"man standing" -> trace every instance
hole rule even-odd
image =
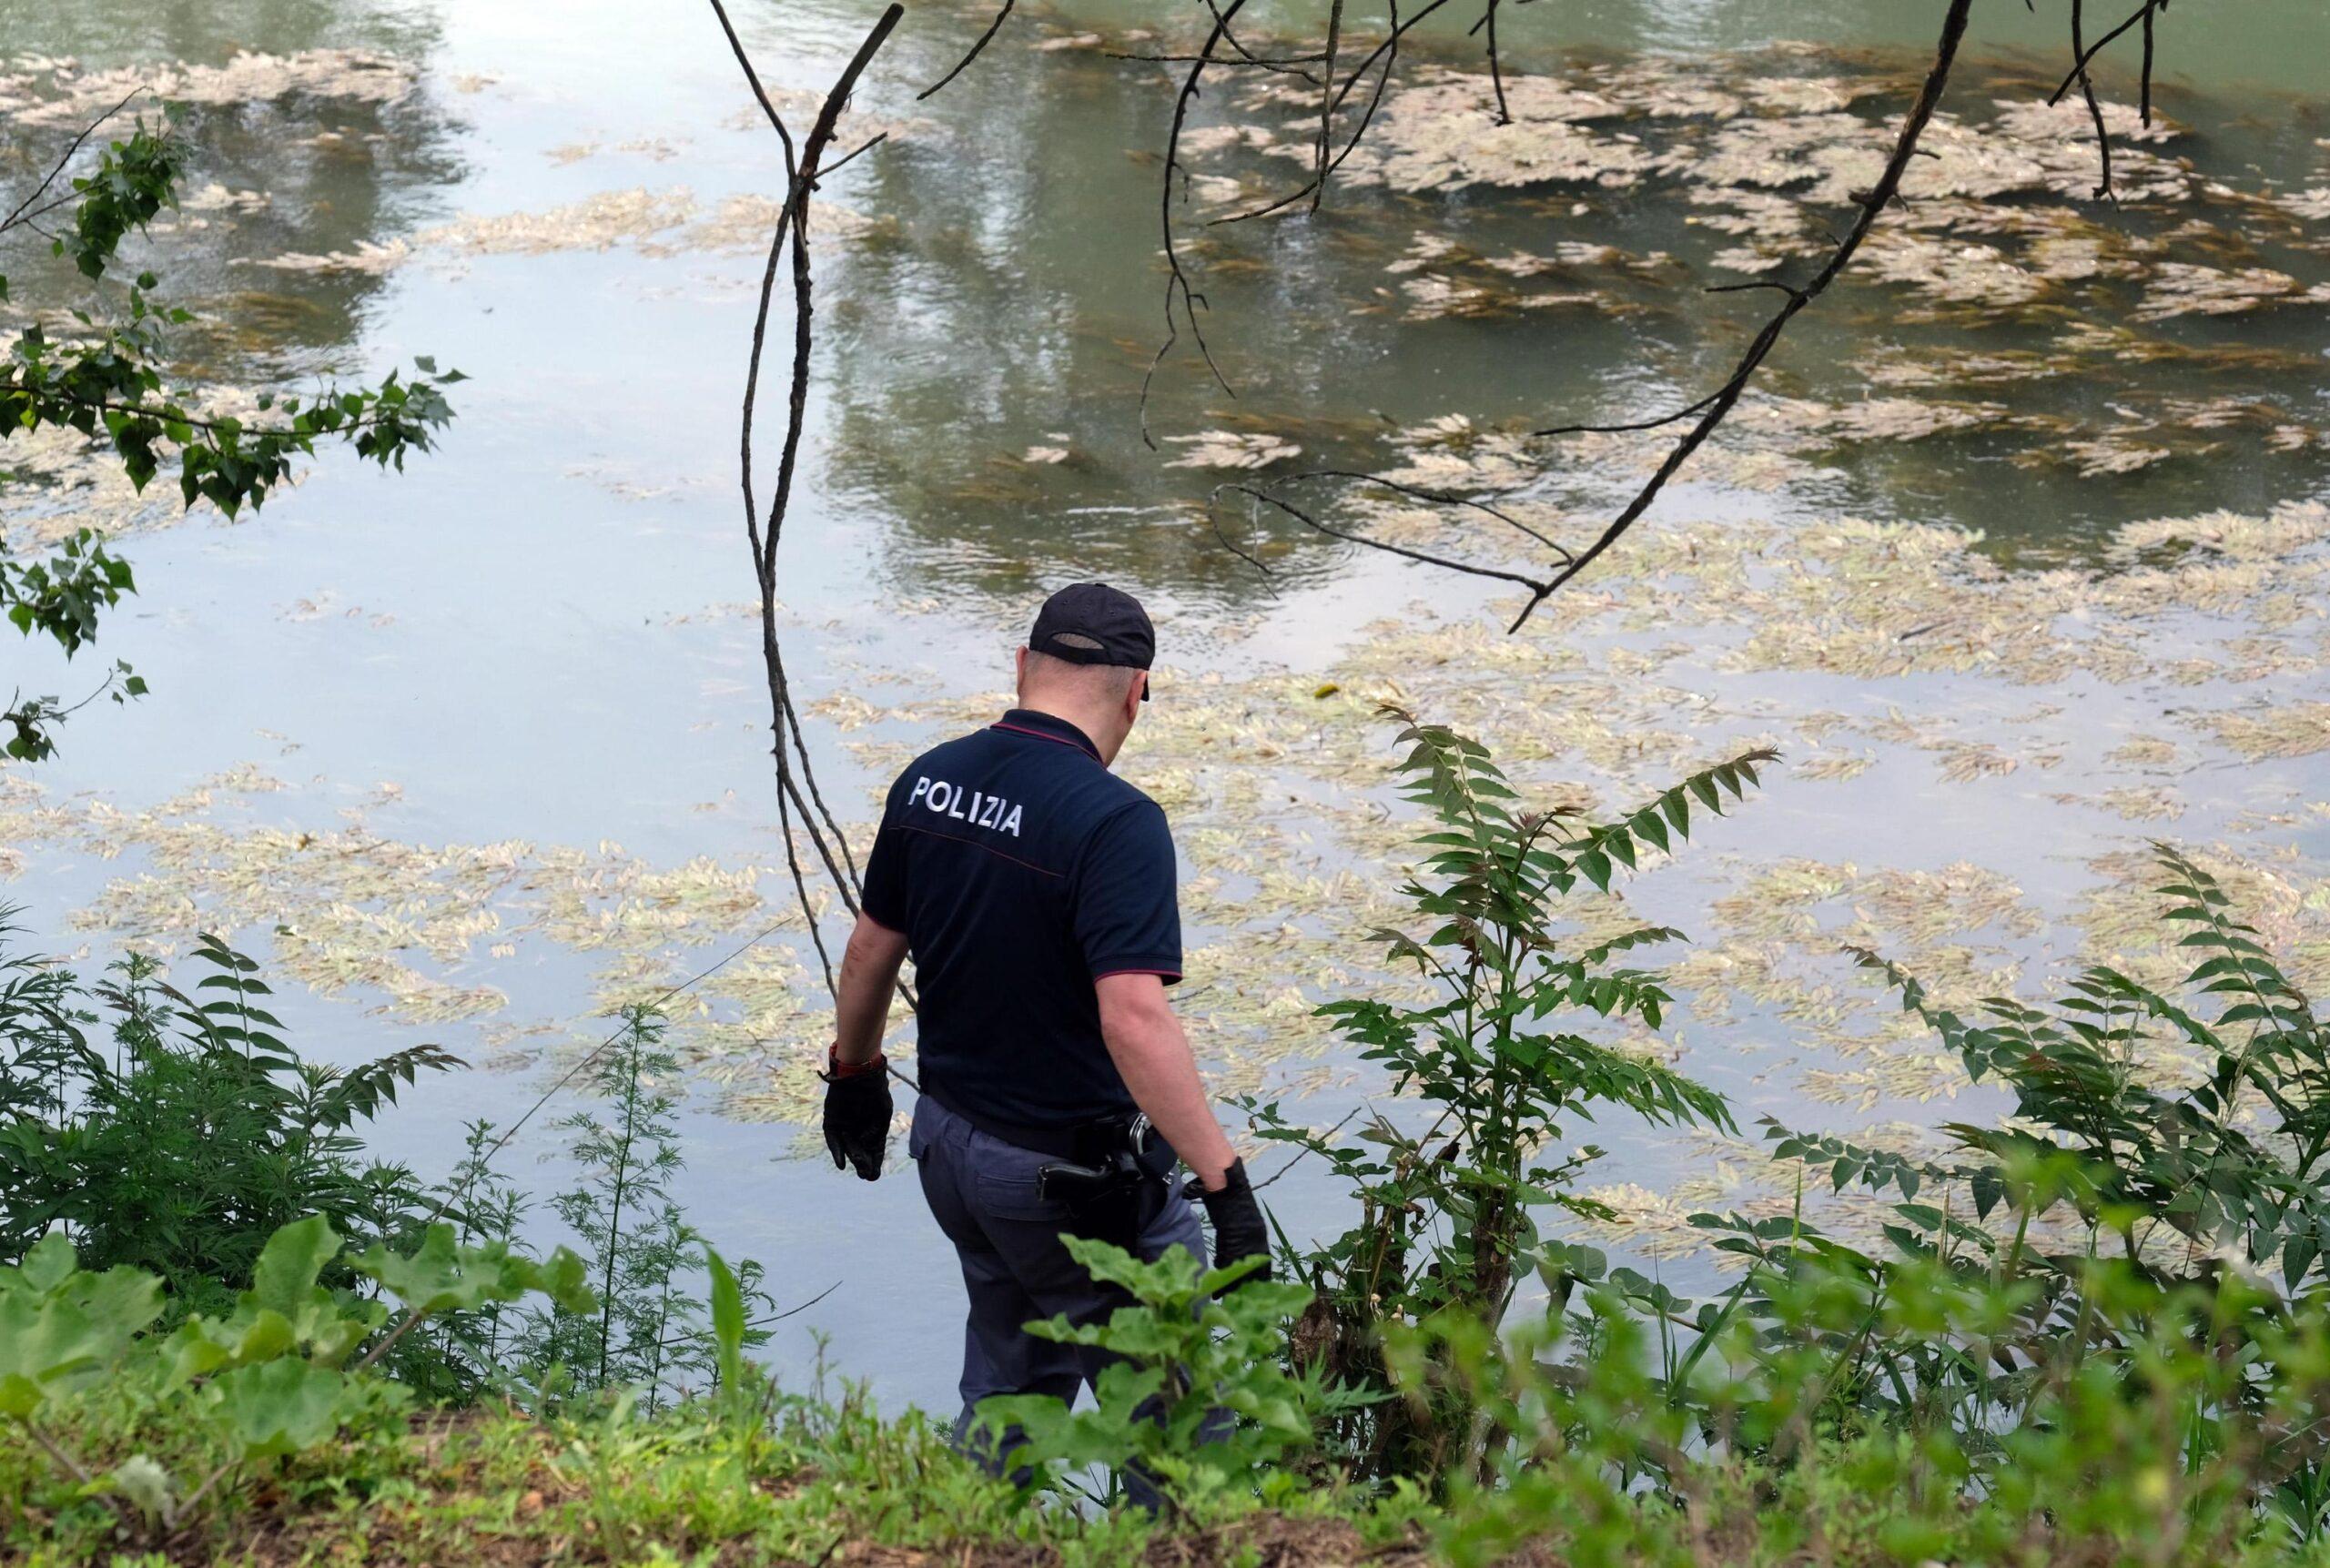
[[[929,1207],[957,1251],[970,1303],[961,1387],[966,1436],[978,1401],[1005,1392],[1072,1397],[1101,1367],[1097,1351],[1030,1339],[1022,1325],[1062,1312],[1079,1322],[1105,1317],[1121,1300],[1090,1280],[1061,1243],[1062,1234],[1096,1235],[1150,1260],[1176,1245],[1201,1254],[1196,1214],[1166,1179],[1177,1157],[1192,1170],[1216,1235],[1216,1265],[1269,1254],[1267,1231],[1248,1179],[1216,1120],[1164,987],[1180,977],[1173,845],[1160,807],[1109,770],[1148,698],[1155,632],[1138,601],[1101,583],[1065,588],[1046,602],[1018,659],[1018,705],[991,726],[925,753],[892,785],[840,973],[824,1127],[830,1152],[868,1181],[878,1177],[892,1114],[880,1039],[896,977],[909,953],[917,966],[920,1091],[908,1143]]]

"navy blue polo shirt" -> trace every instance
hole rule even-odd
[[[1029,1127],[1061,1128],[1134,1108],[1102,1038],[1094,982],[1111,974],[1147,973],[1177,982],[1181,964],[1173,845],[1161,807],[1109,771],[1090,740],[1074,724],[1041,713],[1015,708],[991,727],[935,747],[910,764],[892,786],[865,876],[863,912],[908,939],[919,990],[918,1064],[922,1087],[961,1115]]]

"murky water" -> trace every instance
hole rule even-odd
[[[1137,393],[1162,328],[1157,182],[1171,86],[1137,5],[1023,6],[986,59],[931,102],[914,103],[982,25],[977,8],[917,7],[851,116],[892,134],[831,181],[806,469],[784,551],[785,634],[833,799],[853,823],[909,749],[989,705],[1016,631],[1047,584],[1106,573],[1150,598],[1171,667],[1125,764],[1180,824],[1193,952],[1185,1001],[1211,1074],[1332,1119],[1370,1089],[1304,1015],[1316,998],[1377,979],[1350,933],[1379,923],[1403,823],[1384,809],[1372,698],[1395,691],[1495,743],[1525,777],[1617,806],[1727,749],[1770,740],[1789,756],[1763,798],[1635,891],[1635,909],[1692,932],[1682,1021],[1657,1043],[1755,1113],[1889,1136],[1985,1107],[1833,956],[1849,934],[1971,995],[2084,952],[2161,962],[2139,925],[2142,840],[2164,834],[2214,855],[2305,972],[2330,980],[2324,454],[2330,110],[2315,80],[2330,18],[2301,5],[2164,21],[2160,103],[2177,134],[2121,152],[2178,190],[2115,209],[2026,181],[1989,198],[1913,191],[1885,277],[1852,274],[1793,329],[1755,403],[1607,563],[1506,640],[1512,595],[1227,511],[1271,580],[1223,546],[1202,507],[1216,485],[1320,465],[1508,493],[1565,540],[1588,535],[1656,448],[1613,441],[1523,447],[1520,430],[1666,409],[1707,387],[1774,298],[1701,287],[1792,273],[1818,227],[1745,199],[1800,187],[1755,160],[1816,164],[1899,110],[1938,6],[1733,3],[1506,6],[1513,72],[1625,101],[1577,130],[1587,178],[1354,178],[1317,218],[1208,228],[1204,219],[1286,185],[1297,106],[1223,82],[1193,124],[1263,129],[1200,142],[1181,227],[1230,397],[1185,350],[1162,368],[1141,440]],[[407,1096],[389,1140],[426,1169],[444,1168],[470,1116],[510,1117],[548,1082],[607,1006],[702,968],[783,912],[763,691],[734,479],[736,400],[776,158],[706,10],[685,5],[0,5],[12,186],[73,127],[40,109],[102,69],[284,56],[306,75],[202,79],[187,117],[203,190],[154,246],[166,289],[218,324],[187,338],[194,373],[220,386],[378,370],[423,352],[469,373],[444,450],[395,478],[335,456],[256,519],[156,526],[116,496],[66,489],[8,522],[123,521],[143,592],[100,644],[150,676],[152,699],[76,717],[57,763],[0,774],[3,890],[46,946],[102,958],[126,938],[169,951],[208,925],[273,957],[306,1047],[347,1059],[429,1037],[476,1064]],[[781,938],[721,972],[677,1035],[692,1067],[685,1199],[717,1243],[767,1261],[788,1302],[840,1283],[778,1346],[796,1370],[816,1330],[887,1397],[947,1404],[957,1330],[953,1267],[908,1179],[865,1189],[795,1155],[825,1005],[814,969]],[[1751,1149],[1600,1128],[1609,1193],[1656,1254],[1690,1207],[1775,1201]],[[1948,106],[1980,126],[2053,86],[2064,18],[1988,5]],[[874,7],[830,0],[736,11],[773,85],[822,87]],[[1408,68],[1484,93],[1469,17],[1415,46]],[[1506,565],[1502,541],[1381,509],[1357,521]],[[1431,174],[1440,125],[1395,96],[1385,128]],[[1338,1215],[1299,1171],[1271,1190],[1296,1229]],[[83,674],[14,647],[11,683],[69,692]],[[553,1138],[532,1134],[514,1152],[545,1192],[562,1178]],[[1808,127],[1784,156],[1735,138],[1782,119]],[[6,260],[19,300],[53,275],[31,254]],[[2195,287],[2252,291],[2241,310],[2187,309]]]

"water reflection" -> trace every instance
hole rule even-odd
[[[1211,343],[1235,397],[1210,379],[1187,334],[1160,371],[1149,416],[1161,450],[1142,445],[1136,406],[1142,374],[1164,333],[1159,236],[1160,153],[1177,73],[1084,49],[1034,54],[1027,41],[992,51],[923,111],[946,131],[883,151],[850,198],[899,228],[829,272],[835,301],[826,344],[837,421],[835,476],[889,519],[886,550],[898,580],[1018,592],[1028,560],[1049,556],[1243,602],[1258,592],[1254,573],[1217,544],[1200,512],[1205,494],[1235,473],[1190,462],[1190,438],[1211,430],[1263,433],[1302,450],[1278,467],[1387,467],[1397,434],[1455,412],[1482,427],[1629,418],[1687,401],[1718,380],[1772,307],[1769,294],[1707,295],[1737,236],[1709,226],[1677,122],[1630,117],[1612,129],[1681,153],[1639,184],[1415,193],[1342,187],[1322,215],[1210,228],[1207,219],[1237,205],[1203,196],[1206,177],[1240,175],[1249,200],[1302,177],[1292,159],[1192,161],[1200,194],[1175,208]],[[2131,329],[2144,288],[2102,275],[2021,309],[1938,302],[1863,268],[1797,323],[1758,384],[1762,392],[1839,407],[1914,393],[1991,410],[1962,432],[1916,440],[1860,440],[1803,453],[1816,467],[1773,493],[1768,504],[1979,527],[2002,561],[2086,560],[2128,520],[2225,505],[2254,509],[2321,486],[2324,446],[2305,423],[2323,388],[2321,312],[2301,307],[2164,319]],[[2325,269],[2301,225],[2219,202],[2128,207],[2012,194],[1988,214],[1923,226],[1934,243],[2029,263],[1998,237],[2059,213],[2106,247],[2228,268],[2269,267],[2317,284]],[[2170,85],[2163,106],[2189,131],[2161,151],[2242,192],[2265,194],[2311,178],[2315,153],[2303,117],[2259,117],[2244,86],[2218,93]],[[1651,266],[1558,272],[1558,287],[1589,291],[1582,308],[1531,309],[1508,284],[1505,305],[1434,313],[1408,304],[1421,245],[1497,257],[1604,245]],[[1616,41],[1755,43],[1759,25],[1606,6],[1595,11],[1593,49],[1559,49],[1575,18],[1520,35],[1522,54],[1567,71],[1697,70],[1612,48]],[[1874,83],[1852,111],[1874,128],[1889,123],[1924,58],[1917,47],[1848,44],[1791,53],[1777,67]],[[2041,97],[2051,82],[2010,27],[1960,68],[1950,102],[1969,121]],[[1531,492],[1589,526],[1626,491],[1607,475],[1579,471],[1556,450]],[[1411,47],[1405,81],[1477,62],[1474,46],[1445,36]],[[1225,79],[1192,124],[1253,123],[1250,88]],[[1920,364],[1988,356],[1999,366],[1920,382]],[[1335,551],[1313,546],[1285,558],[1293,575],[1333,570]],[[1765,68],[1750,55],[1714,65],[1712,77],[1748,78]],[[1267,516],[1249,525],[1283,549],[1301,531]],[[1842,18],[1809,18],[1798,35],[1853,37]],[[2094,373],[2045,368],[2076,351]]]
[[[463,175],[457,121],[444,105],[445,84],[425,80],[442,27],[434,13],[408,5],[243,3],[107,6],[0,4],[0,30],[14,56],[70,60],[67,76],[29,72],[32,94],[46,97],[110,69],[222,66],[247,50],[283,57],[351,51],[410,73],[410,88],[385,101],[313,84],[278,95],[258,85],[248,98],[177,104],[174,118],[190,154],[181,188],[185,207],[159,221],[153,243],[126,248],[127,266],[154,268],[167,298],[194,309],[200,320],[174,339],[192,378],[226,382],[298,375],[344,363],[385,280],[365,274],[308,275],[250,266],[287,253],[350,250],[390,239],[443,205],[445,190]],[[9,168],[36,179],[84,122],[62,123],[50,116],[0,118]],[[79,279],[35,242],[7,258],[21,296],[46,300],[79,298]],[[155,115],[159,106],[141,99],[109,131],[120,135],[132,114]]]

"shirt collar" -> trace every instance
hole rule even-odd
[[[1028,734],[1077,748],[1098,763],[1103,761],[1097,746],[1078,726],[1061,718],[1030,709],[1015,708],[1008,711],[992,728],[1018,733]]]

